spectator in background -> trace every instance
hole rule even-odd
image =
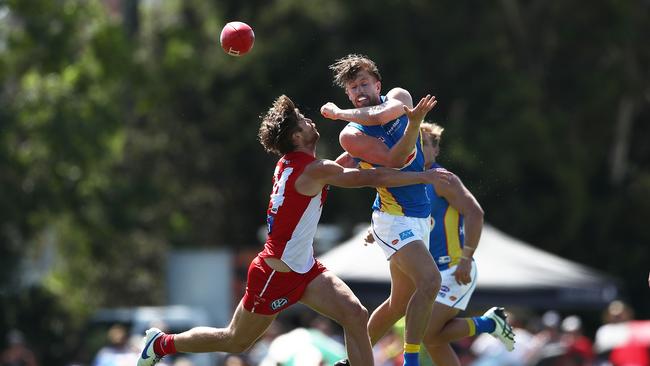
[[[229,355],[228,354],[224,360],[223,365],[224,366],[249,366],[249,364],[244,356],[240,355],[230,354]]]
[[[188,358],[183,357],[179,357],[174,361],[173,366],[194,366],[194,363]]]
[[[603,315],[603,323],[606,324],[619,323],[629,321],[634,319],[634,312],[632,308],[622,301],[616,300],[611,302]]]
[[[403,365],[402,341],[404,337],[405,318],[402,318],[392,326],[390,330],[373,346],[373,353],[376,366],[399,366]]]
[[[330,365],[345,355],[345,348],[341,343],[333,339],[318,329],[298,327],[274,339],[269,348],[269,352],[259,366],[275,366],[279,365],[288,366],[311,366]],[[368,363],[369,366],[374,363]]]
[[[528,355],[528,359],[535,365],[544,366],[561,366],[561,360],[564,355],[566,350],[565,346],[561,341],[561,334],[560,330],[561,318],[560,314],[554,310],[549,310],[544,313],[541,318],[541,330],[533,336],[532,346]]]
[[[131,366],[137,362],[138,357],[137,350],[131,346],[127,329],[123,325],[115,324],[108,329],[107,336],[108,344],[100,349],[92,362],[92,366]]]
[[[619,366],[650,366],[650,353],[648,347],[648,332],[642,321],[633,321],[634,317],[634,310],[622,301],[616,300],[611,303],[603,315],[603,325],[596,331],[596,348],[598,352],[598,358],[604,365]]]
[[[336,331],[334,323],[328,318],[319,315],[310,321],[310,328],[318,330],[325,335],[339,343],[344,344],[344,340],[341,334]]]
[[[8,347],[3,351],[0,358],[0,366],[38,366],[37,360],[33,352],[26,346],[22,332],[14,329],[8,333],[7,338]]]
[[[561,324],[561,328],[562,332],[561,341],[565,346],[565,350],[564,365],[569,366],[588,366],[593,364],[594,356],[592,341],[582,333],[582,320],[576,315],[572,315],[566,317]]]
[[[269,352],[270,345],[275,338],[284,332],[283,328],[280,322],[276,320],[271,325],[266,332],[252,347],[248,353],[248,357],[251,364],[255,365],[259,365]]]

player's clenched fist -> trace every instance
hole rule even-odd
[[[322,106],[320,111],[323,116],[324,117],[329,119],[336,120],[338,119],[338,114],[340,110],[340,108],[330,101]]]

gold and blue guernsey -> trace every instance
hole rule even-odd
[[[427,194],[431,202],[431,215],[435,223],[430,235],[429,244],[429,250],[436,263],[441,271],[453,266],[457,265],[460,260],[464,243],[463,216],[444,198],[437,195],[432,185],[427,185]],[[438,164],[434,163],[431,168],[444,168]]]
[[[456,208],[450,205],[448,201],[436,193],[432,185],[427,185],[427,193],[431,201],[431,215],[435,223],[429,237],[429,250],[440,271],[441,281],[441,286],[435,302],[463,312],[467,307],[477,284],[477,263],[472,259],[470,273],[470,283],[460,284],[455,277],[456,267],[460,262],[464,245],[464,222],[463,217]],[[512,328],[507,322],[503,308],[493,307],[482,316],[478,316],[463,318],[467,323],[469,331],[467,335],[472,336],[482,333],[489,333],[503,343],[508,351],[513,351],[515,342]],[[431,169],[444,168],[438,164],[432,163]]]
[[[470,277],[471,281],[466,284],[459,284],[455,278],[456,266],[460,262],[464,245],[464,222],[463,217],[456,208],[450,205],[447,200],[436,193],[432,185],[427,185],[427,193],[431,201],[431,216],[435,223],[430,233],[429,242],[429,250],[440,272],[441,278],[441,287],[435,302],[460,310],[465,310],[475,289],[477,281],[477,268],[475,260],[471,261]],[[476,328],[472,318],[466,318],[471,329]],[[430,168],[444,168],[435,162]],[[477,331],[483,328],[476,326]]]
[[[426,184],[416,184],[414,185],[388,188],[382,187],[377,187],[377,195],[373,205],[373,210],[384,212],[392,215],[422,218],[428,218],[430,214],[430,203],[426,191]],[[386,144],[390,148],[395,145],[404,134],[408,122],[408,118],[405,114],[400,117],[383,125],[370,126],[366,126],[349,121],[348,125],[359,130],[368,136],[372,136],[377,138]],[[424,156],[422,150],[421,137],[418,137],[415,150],[409,157],[400,171],[424,171]],[[358,166],[362,169],[367,169],[380,166],[368,163],[364,161],[360,161]],[[384,102],[386,97],[382,96],[380,101]]]

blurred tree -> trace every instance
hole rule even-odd
[[[28,334],[52,335],[41,340],[48,343],[41,356],[43,364],[63,364],[87,315],[94,307],[101,305],[160,302],[164,294],[158,284],[160,245],[135,218],[124,220],[127,214],[141,208],[130,204],[131,198],[139,193],[130,184],[131,178],[124,174],[124,147],[126,139],[122,116],[124,107],[119,101],[129,76],[132,50],[120,25],[109,21],[102,5],[98,2],[64,1],[10,1],[1,5],[3,16],[11,26],[1,29],[6,48],[2,50],[1,94],[2,142],[0,152],[2,197],[0,203],[2,222],[0,237],[3,243],[2,269],[13,276],[2,276],[0,298],[3,316],[0,328],[20,327]],[[33,263],[51,246],[56,246],[57,257],[47,265],[53,266],[43,279],[26,276],[33,268]],[[52,232],[55,240],[46,240]]]

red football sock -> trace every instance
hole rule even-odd
[[[174,342],[174,334],[164,334],[157,338],[154,342],[154,352],[159,356],[165,356],[163,355],[173,354],[177,353]]]

